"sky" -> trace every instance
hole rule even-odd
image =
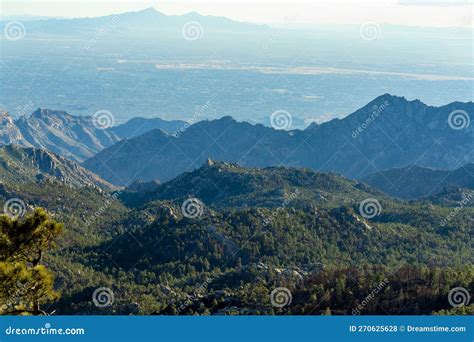
[[[182,14],[194,11],[204,15],[212,15],[229,17],[235,20],[258,23],[277,24],[303,24],[308,25],[331,24],[359,24],[371,22],[416,26],[447,27],[472,27],[474,0],[321,0],[288,0],[284,1],[252,0],[243,0],[236,2],[235,0],[197,1],[190,0],[158,1],[74,0],[61,0],[51,1],[31,0],[27,1],[15,0],[0,0],[1,16],[21,16],[25,15],[42,16],[77,17],[98,16],[140,10],[148,7],[152,7],[166,14]]]

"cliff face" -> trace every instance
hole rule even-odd
[[[18,144],[26,146],[30,145],[26,142],[17,126],[16,126],[12,117],[5,111],[0,111],[0,144]]]
[[[94,125],[91,117],[74,116],[62,111],[56,111],[44,109],[38,109],[28,117],[23,116],[15,122],[16,125],[22,134],[25,141],[31,146],[47,149],[58,154],[79,162],[94,155],[101,150],[111,145],[120,140],[114,133],[99,128]]]
[[[28,147],[21,147],[17,145],[9,145],[0,147],[0,169],[3,182],[11,181],[12,183],[21,182],[23,183],[46,179],[66,185],[74,188],[87,186],[92,187],[99,187],[103,189],[110,190],[114,188],[113,186],[96,175],[80,166],[75,162],[55,154],[47,150]]]

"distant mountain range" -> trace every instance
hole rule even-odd
[[[427,168],[452,169],[474,161],[474,124],[461,129],[452,129],[449,123],[450,114],[455,111],[474,118],[474,103],[453,103],[440,107],[429,106],[418,100],[409,101],[404,98],[385,94],[343,119],[336,119],[319,125],[315,123],[304,130],[287,131],[236,121],[229,116],[216,120],[198,122],[174,136],[156,129],[139,136],[118,142],[85,161],[83,165],[114,184],[125,185],[137,180],[149,181],[157,179],[163,182],[172,179],[182,172],[195,170],[208,158],[237,163],[244,166],[258,167],[279,166],[307,167],[315,170],[334,171],[351,178],[362,178],[367,175],[382,170],[416,164]]]
[[[363,178],[362,181],[383,191],[391,196],[400,198],[409,199],[435,195],[439,193],[445,188],[461,188],[474,190],[474,164],[470,163],[454,170],[438,170],[420,167],[415,165],[402,168],[395,168],[378,172]]]
[[[191,125],[179,120],[168,121],[157,118],[134,118],[123,124],[105,129],[96,126],[91,116],[77,116],[61,111],[38,109],[28,116],[23,116],[15,120],[6,112],[0,113],[0,144],[14,144],[26,147],[43,148],[78,162],[112,184],[124,187],[136,181],[167,181],[186,171],[191,171],[199,167],[209,158],[255,167],[282,166],[305,167],[315,170],[333,171],[354,179],[361,179],[382,189],[393,196],[408,198],[423,196],[431,183],[422,188],[420,184],[409,189],[396,190],[395,177],[406,176],[405,182],[418,177],[410,173],[418,169],[395,170],[367,178],[371,174],[390,169],[417,165],[422,168],[443,169],[450,170],[474,162],[474,125],[468,125],[462,129],[451,129],[449,118],[451,113],[463,113],[469,117],[474,117],[474,104],[456,102],[440,107],[428,106],[417,100],[409,101],[404,98],[385,94],[375,99],[362,108],[342,119],[337,119],[321,124],[314,123],[304,130],[278,130],[258,124],[254,125],[227,117],[211,121],[201,121]],[[443,177],[435,172],[436,178]]]
[[[204,16],[194,12],[181,15],[167,15],[160,12],[153,8],[147,8],[142,10],[134,12],[129,12],[98,17],[67,19],[69,18],[43,18],[36,20],[28,20],[23,23],[27,32],[32,35],[39,34],[60,35],[67,35],[71,36],[85,34],[100,30],[106,30],[108,34],[120,33],[122,35],[128,32],[135,33],[152,33],[156,34],[171,33],[176,33],[181,34],[183,25],[190,22],[197,22],[206,28],[206,32],[210,32],[247,30],[261,30],[267,28],[265,25],[260,25],[238,22],[224,17],[212,16]]]
[[[120,125],[109,128],[108,131],[114,134],[121,139],[131,138],[145,133],[151,130],[156,129],[160,129],[168,133],[173,134],[178,131],[188,123],[180,120],[171,120],[169,121],[158,118],[149,118],[137,117],[131,119],[125,123]]]
[[[156,118],[151,119],[141,118],[135,118],[123,124],[106,129],[102,129],[95,125],[91,116],[75,116],[62,111],[43,109],[38,109],[28,116],[22,116],[15,121],[7,112],[0,112],[0,144],[15,144],[27,147],[44,148],[75,161],[81,162],[122,139],[132,137],[143,133],[148,130],[160,128],[172,134],[186,123],[179,121],[167,121]]]

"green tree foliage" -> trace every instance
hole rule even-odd
[[[45,252],[55,246],[55,240],[61,233],[64,226],[49,218],[45,211],[41,209],[37,209],[23,219],[13,219],[5,215],[0,215],[0,314],[44,314],[40,307],[41,304],[57,299],[59,295],[54,289],[53,276],[42,263]]]

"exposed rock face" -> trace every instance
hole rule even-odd
[[[28,117],[23,116],[16,121],[16,125],[29,145],[40,148],[44,148],[61,155],[76,161],[82,161],[92,156],[103,149],[117,142],[121,139],[111,132],[99,128],[94,125],[91,117],[74,116],[62,111],[56,111],[45,109],[38,109]]]
[[[29,146],[29,144],[24,140],[23,136],[18,128],[15,124],[13,119],[6,111],[0,111],[0,144],[19,144]]]
[[[44,109],[39,108],[28,116],[22,116],[15,121],[7,112],[0,112],[0,144],[14,144],[31,147],[44,148],[78,162],[82,162],[107,147],[111,146],[119,141],[145,133],[153,129],[161,129],[171,135],[185,125],[184,121],[168,121],[157,118],[134,118],[121,125],[103,129],[97,125],[94,125],[93,118],[89,116],[75,116],[63,111]]]
[[[80,187],[87,186],[98,187],[109,190],[114,188],[111,184],[103,180],[96,175],[80,166],[75,162],[55,154],[47,150],[28,147],[22,147],[15,145],[0,146],[0,168],[2,181],[7,181],[13,179],[27,181],[46,181],[48,180],[60,182],[71,187]]]
[[[154,180],[167,181],[186,171],[196,169],[208,158],[237,163],[244,166],[259,167],[282,165],[335,171],[351,178],[358,178],[385,169],[416,164],[425,167],[448,169],[474,161],[474,124],[469,125],[461,129],[453,129],[449,123],[450,114],[457,110],[474,119],[474,103],[453,103],[440,107],[428,106],[418,100],[409,101],[404,98],[385,94],[343,119],[337,119],[318,125],[313,125],[305,130],[284,131],[237,121],[229,117],[211,121],[202,121],[192,125],[178,136],[168,135],[161,130],[154,130],[111,146],[85,162],[85,166],[115,184],[124,185],[134,180]]]

